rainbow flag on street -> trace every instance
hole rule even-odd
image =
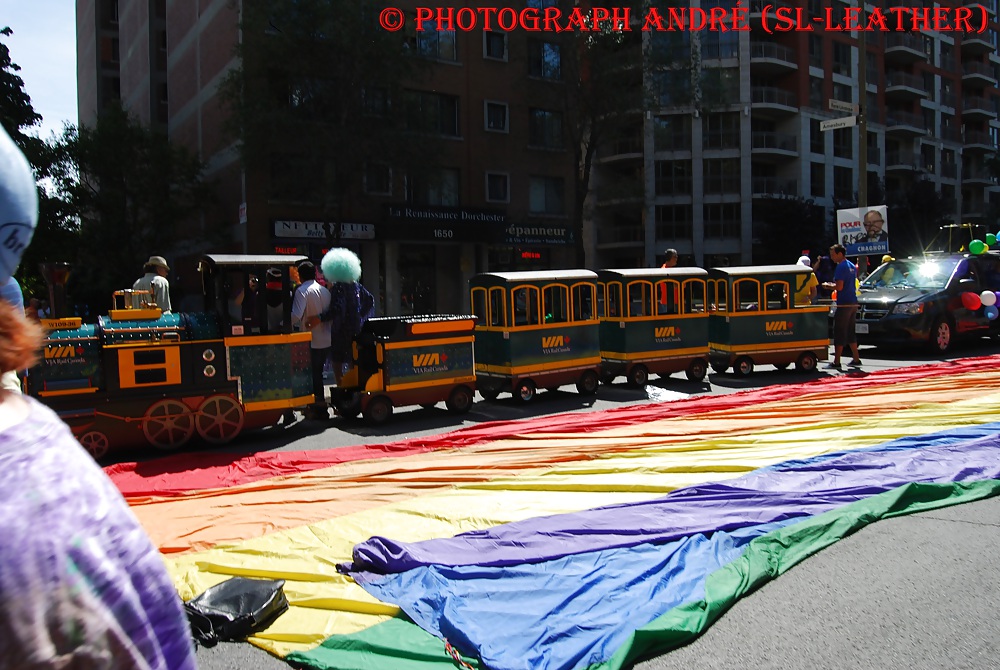
[[[1000,355],[811,381],[799,384],[590,413],[571,413],[522,421],[481,424],[440,436],[314,452],[275,452],[237,458],[217,453],[191,454],[105,468],[159,547],[184,600],[232,576],[282,578],[292,608],[250,642],[286,660],[315,669],[445,670],[457,667],[501,669],[617,669],[647,654],[670,651],[699,635],[740,597],[827,546],[877,520],[980,499],[1000,493]]]

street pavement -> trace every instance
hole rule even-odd
[[[1000,500],[992,499],[877,522],[821,551],[739,601],[696,640],[686,646],[635,664],[636,670],[699,670],[756,668],[856,670],[871,669],[1000,669],[1000,620],[995,611],[1000,598]],[[214,648],[197,650],[201,670],[284,670],[290,665],[246,643],[222,643]],[[938,360],[916,353],[901,361],[895,355],[868,348],[861,350],[866,372]],[[709,394],[741,391],[746,381],[713,374]],[[685,396],[666,381],[649,386],[647,402]],[[998,354],[998,347],[984,342],[959,350],[952,357]],[[758,385],[765,385],[770,378],[755,372]]]

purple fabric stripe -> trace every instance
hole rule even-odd
[[[537,517],[488,529],[416,543],[404,543],[377,536],[355,547],[352,565],[340,567],[360,581],[366,578],[362,573],[389,574],[432,564],[456,566],[468,565],[503,566],[544,561],[572,554],[636,545],[647,542],[665,543],[696,533],[710,533],[817,514],[913,482],[958,482],[1000,478],[1000,434],[993,432],[975,439],[960,438],[947,445],[937,438],[932,446],[904,451],[896,449],[855,451],[824,461],[820,470],[809,460],[789,469],[761,469],[734,480],[685,488],[655,500],[598,508],[576,513]]]

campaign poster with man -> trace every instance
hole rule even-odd
[[[847,256],[883,255],[889,252],[887,216],[887,207],[883,205],[869,207],[837,210],[838,232],[838,241],[845,246]]]

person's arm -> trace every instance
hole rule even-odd
[[[293,299],[291,311],[291,325],[294,327],[300,324],[305,310],[306,304],[305,297],[303,292],[296,290]]]

